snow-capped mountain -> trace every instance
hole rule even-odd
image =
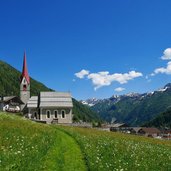
[[[81,100],[80,102],[83,104],[91,107],[99,103],[102,103],[108,101],[110,104],[110,102],[115,103],[116,103],[125,98],[137,98],[142,96],[141,94],[137,93],[127,93],[129,94],[121,95],[113,95],[109,98],[104,99],[90,98],[86,100]]]
[[[91,98],[86,100],[81,100],[80,102],[85,105],[87,105],[91,107],[95,105],[101,101],[103,100],[95,98]]]
[[[80,102],[85,105],[87,105],[91,107],[99,103],[105,102],[108,101],[110,102],[111,101],[114,103],[116,103],[125,98],[134,98],[138,100],[138,99],[141,100],[144,98],[149,97],[155,94],[156,93],[160,92],[164,92],[168,90],[169,89],[171,89],[171,83],[168,84],[164,86],[165,87],[159,89],[155,91],[144,93],[142,94],[133,92],[122,95],[113,95],[109,98],[104,99],[90,98],[86,100],[81,100]]]
[[[131,97],[136,97],[141,96],[139,95],[141,94],[137,93],[132,92],[132,93],[125,94],[124,96]]]
[[[81,102],[91,107],[91,109],[98,113],[105,120],[110,121],[114,117],[120,122],[125,122],[131,125],[140,125],[145,122],[148,121],[167,109],[167,108],[171,107],[171,83],[170,83],[159,89],[155,91],[141,94],[137,93],[130,93],[123,95],[113,95],[109,98],[103,99],[98,99],[94,98],[83,101]]]

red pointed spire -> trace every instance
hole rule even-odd
[[[25,77],[28,83],[29,84],[30,84],[30,80],[27,67],[26,58],[26,54],[24,51],[24,55],[23,68],[21,78],[21,82],[24,77]]]

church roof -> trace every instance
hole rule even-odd
[[[24,77],[25,77],[28,83],[29,84],[30,84],[30,80],[27,67],[26,58],[26,54],[24,51],[24,55],[23,68],[21,78],[21,82]]]
[[[62,92],[40,92],[40,96],[32,96],[29,100],[27,104],[28,109],[29,108],[46,107],[68,107],[72,108],[73,107],[72,98],[70,93]]]
[[[70,93],[64,92],[41,92],[40,95],[40,107],[73,107],[72,98]]]

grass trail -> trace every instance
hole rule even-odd
[[[47,157],[45,157],[45,165],[44,170],[47,171],[53,171],[57,169],[57,167],[59,171],[81,171],[87,170],[86,167],[85,163],[83,159],[83,156],[81,152],[80,148],[74,139],[70,136],[63,132],[59,130],[57,130],[57,132],[56,136],[57,140],[53,148],[50,149],[47,155]]]
[[[82,171],[86,170],[86,168],[80,148],[72,137],[57,129],[51,126],[35,123],[14,115],[0,113],[0,171],[13,171],[17,170],[24,171],[39,171],[37,170],[46,171],[76,171],[74,170]]]

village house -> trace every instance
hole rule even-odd
[[[132,134],[137,135],[149,137],[156,138],[160,138],[164,137],[163,135],[165,135],[165,137],[171,137],[170,136],[171,134],[169,134],[169,130],[167,133],[164,134],[164,132],[162,136],[161,131],[159,129],[151,127],[129,127],[127,124],[123,123],[116,123],[114,124],[108,125],[108,128],[110,128],[110,131],[115,132],[119,132]]]
[[[131,132],[137,134],[138,135],[142,135],[143,136],[156,138],[157,137],[161,134],[161,131],[159,129],[155,128],[142,127],[138,127],[133,129],[134,132]]]
[[[21,108],[19,107],[24,104],[20,98],[16,96],[11,96],[3,97],[4,96],[0,97],[0,110],[6,111],[9,112],[20,112]]]
[[[117,132],[117,131],[122,132],[129,133],[130,127],[125,123],[113,123],[115,124],[111,124],[110,127],[110,131]]]
[[[164,130],[161,132],[161,136],[164,140],[165,139],[171,140],[171,129],[169,130]]]
[[[105,123],[107,124],[101,124],[101,125],[100,129],[106,131],[119,132],[123,132],[127,133],[127,131],[128,131],[130,127],[125,123],[113,123],[109,124]]]

